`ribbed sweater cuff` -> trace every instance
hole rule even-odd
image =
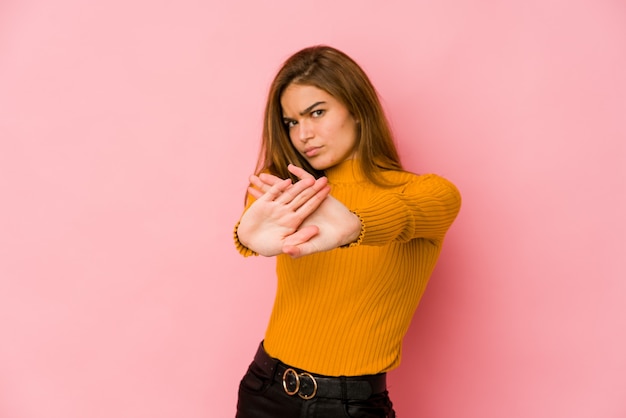
[[[245,257],[253,256],[257,256],[258,254],[241,243],[238,237],[237,231],[238,229],[239,223],[238,221],[234,228],[234,240],[235,246],[238,252]]]

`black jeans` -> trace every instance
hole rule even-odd
[[[236,418],[396,418],[387,390],[371,394],[368,398],[363,400],[351,399],[344,396],[332,397],[315,396],[310,399],[304,399],[296,394],[289,395],[283,386],[281,379],[276,377],[277,367],[268,367],[267,362],[259,361],[259,352],[255,360],[249,367],[247,372],[241,381],[239,388]],[[282,364],[275,359],[271,359],[278,364]]]

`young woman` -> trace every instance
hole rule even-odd
[[[389,126],[374,88],[363,70],[347,55],[331,47],[317,46],[298,51],[285,62],[272,83],[265,111],[262,148],[256,174],[251,176],[246,208],[235,229],[235,244],[242,255],[276,256],[278,281],[276,299],[265,337],[240,385],[237,418],[262,417],[395,417],[386,386],[386,372],[399,365],[402,341],[439,255],[445,235],[460,209],[461,197],[453,184],[437,175],[415,175],[402,169]]]

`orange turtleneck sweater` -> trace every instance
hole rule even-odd
[[[435,174],[417,175],[405,172],[385,172],[386,178],[398,186],[387,188],[376,187],[360,173],[356,161],[348,160],[326,171],[332,195],[360,217],[363,229],[358,240],[349,246],[294,259],[286,255],[277,256],[277,294],[263,344],[268,354],[290,365],[315,373],[333,376],[350,376],[382,373],[397,367],[400,362],[402,341],[440,253],[445,234],[457,215],[461,204],[460,194],[452,183]],[[235,244],[243,256],[256,255],[239,242],[235,232]]]

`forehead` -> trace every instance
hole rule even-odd
[[[291,84],[282,93],[280,101],[284,113],[292,113],[297,114],[317,102],[336,103],[337,101],[334,97],[324,90],[311,85]]]

